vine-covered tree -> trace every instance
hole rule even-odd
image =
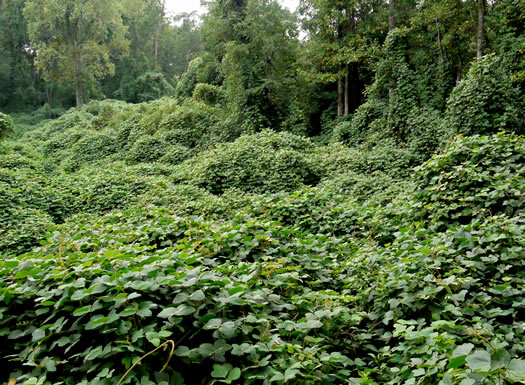
[[[296,58],[297,38],[297,27],[293,16],[288,10],[283,8],[274,0],[239,0],[233,1],[221,0],[208,3],[209,13],[204,19],[202,29],[205,47],[211,54],[224,81],[228,98],[233,108],[248,114],[257,126],[278,126],[280,121],[285,119],[290,103],[290,87],[294,80],[293,64]]]

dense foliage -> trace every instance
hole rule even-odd
[[[420,157],[387,137],[373,143],[375,132],[352,148],[339,143],[319,146],[307,138],[268,130],[211,146],[206,135],[188,142],[185,133],[199,128],[201,106],[164,99],[147,104],[129,105],[118,102],[91,103],[25,132],[15,132],[16,140],[4,142],[0,159],[2,282],[0,332],[8,376],[26,384],[117,384],[129,368],[123,383],[207,383],[388,384],[403,383],[456,384],[511,383],[525,380],[523,298],[525,142],[523,137],[505,133],[454,139],[444,151],[412,171]]]
[[[365,385],[476,385],[525,383],[525,145],[523,113],[523,7],[520,1],[395,1],[303,0],[295,15],[272,0],[205,1],[207,11],[200,24],[194,14],[169,17],[163,0],[59,1],[0,0],[0,110],[0,146],[0,382],[12,385],[230,384]]]

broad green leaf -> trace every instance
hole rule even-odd
[[[232,368],[231,364],[225,363],[227,364],[214,364],[213,366],[213,370],[211,374],[212,377],[217,378],[226,378],[229,372]]]
[[[241,369],[237,367],[235,368],[233,368],[228,374],[226,380],[229,383],[234,381],[240,378],[241,374]]]
[[[489,353],[483,350],[478,350],[466,357],[466,362],[469,368],[476,371],[489,371],[491,364],[491,358]]]
[[[506,367],[509,363],[511,358],[510,354],[504,349],[498,349],[492,356],[492,358],[491,365],[493,369],[498,369]]]
[[[509,364],[508,367],[507,374],[508,372],[508,377],[514,380],[519,381],[525,381],[525,360],[521,359],[512,359]]]
[[[447,366],[448,369],[452,369],[460,367],[466,364],[466,355],[462,355],[454,358],[450,360],[448,365]]]
[[[474,345],[470,343],[466,343],[468,344],[463,344],[457,347],[454,351],[452,355],[452,357],[464,356],[469,355],[472,350],[474,347]]]
[[[74,311],[73,314],[73,315],[78,316],[85,314],[91,311],[91,306],[85,306],[80,308],[79,308]]]
[[[32,341],[36,341],[40,340],[46,336],[45,330],[39,329],[37,329],[33,331],[32,336]]]

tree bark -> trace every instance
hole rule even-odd
[[[463,65],[461,55],[458,55],[458,60],[459,58],[457,73],[456,82],[456,86],[459,84],[462,78]]]
[[[394,0],[390,0],[388,1],[389,7],[389,18],[388,23],[389,31],[391,31],[395,29],[395,16],[394,14],[395,2]],[[392,101],[394,85],[395,85],[395,81],[393,77],[391,77],[389,83],[390,83],[389,92],[389,99],[390,103]]]
[[[76,106],[78,107],[84,103],[84,94],[83,81],[82,51],[82,47],[76,46],[75,49],[74,55],[76,75],[75,89],[76,99]]]
[[[437,40],[439,49],[441,64],[443,72],[445,72],[445,63],[444,58],[443,49],[441,41],[440,29],[439,25],[439,21],[437,17],[435,17],[436,26],[437,30]]]
[[[484,21],[484,11],[485,9],[484,4],[484,0],[477,0],[478,8],[478,20],[477,41],[477,57],[478,59],[482,57],[483,55],[483,43]]]
[[[349,115],[350,106],[349,101],[350,103],[349,92],[350,85],[349,78],[349,66],[347,63],[346,68],[345,78],[344,87],[344,115],[345,117]]]
[[[390,0],[388,1],[389,5],[389,18],[388,23],[389,31],[393,30],[395,27],[395,16],[394,12],[395,4],[395,0]]]
[[[343,115],[344,105],[343,107],[344,101],[344,90],[343,77],[339,77],[338,82],[338,110],[337,117],[341,117]]]
[[[51,107],[52,103],[52,96],[51,91],[48,85],[45,86],[47,102]]]
[[[158,27],[156,31],[155,30],[154,41],[154,69],[157,70],[158,68]]]
[[[156,20],[157,24],[155,25],[154,36],[154,67],[156,71],[158,68],[158,39],[161,27],[164,19],[165,13],[165,0],[160,0],[158,3],[159,9],[158,20]],[[153,8],[153,2],[152,4],[152,10]]]

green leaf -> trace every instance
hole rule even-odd
[[[463,344],[457,347],[453,353],[451,357],[466,356],[471,352],[474,347],[474,345],[470,343],[466,343],[468,344]]]
[[[160,344],[160,339],[158,333],[154,332],[146,332],[146,339],[150,342],[155,346],[159,346]]]
[[[525,380],[525,360],[519,359],[512,359],[509,364],[508,367],[507,373],[509,378],[516,381],[521,381]]]
[[[223,323],[218,330],[219,330],[219,332],[223,334],[226,338],[230,338],[234,336],[236,331],[235,323],[231,321],[230,321]]]
[[[163,318],[168,318],[172,316],[183,316],[191,314],[197,310],[192,306],[184,305],[180,305],[176,308],[170,307],[163,310],[158,314],[158,317]]]
[[[222,320],[218,318],[213,318],[215,319],[210,319],[203,327],[203,329],[208,330],[218,329],[222,324]]]
[[[166,330],[162,330],[160,331],[159,331],[158,335],[161,337],[165,338],[170,336],[174,333],[173,332]]]
[[[6,268],[11,269],[13,269],[19,266],[19,262],[15,260],[10,260],[12,261],[6,261],[5,264]]]
[[[36,341],[40,340],[45,337],[46,333],[45,334],[45,330],[39,329],[37,329],[33,331],[32,336],[32,341]]]
[[[196,309],[192,306],[184,305],[180,305],[176,310],[176,315],[181,316],[189,315],[190,314],[194,313]]]
[[[241,369],[236,367],[237,368],[234,368],[229,372],[227,377],[226,380],[229,383],[236,380],[240,378],[241,374]]]
[[[75,291],[71,297],[71,300],[76,301],[82,300],[83,299],[89,295],[89,294],[84,291],[86,290],[77,290],[76,293]]]
[[[189,298],[190,300],[197,301],[201,301],[206,298],[205,295],[202,290],[198,290],[192,294]]]
[[[492,356],[492,358],[491,365],[493,369],[498,369],[506,367],[509,363],[511,358],[510,354],[504,349],[498,349]]]
[[[229,290],[228,291],[228,295],[231,296],[232,296],[238,293],[245,291],[245,289],[241,287],[236,287]]]
[[[79,308],[74,311],[73,314],[73,315],[78,316],[85,314],[91,311],[91,306],[85,306],[83,307]]]
[[[419,250],[420,252],[426,256],[428,256],[432,254],[432,253],[431,249],[430,249],[426,247],[421,247]]]
[[[296,369],[288,368],[287,368],[284,375],[284,381],[286,382],[294,378],[295,378],[296,374],[300,373],[300,371]]]
[[[447,366],[448,369],[452,369],[460,367],[466,364],[466,355],[462,355],[454,358],[450,360],[448,365]]]
[[[270,382],[281,381],[282,381],[286,378],[284,376],[281,372],[277,372],[275,375],[270,378]]]
[[[213,366],[213,370],[211,374],[212,377],[217,378],[226,378],[229,372],[232,368],[231,364],[225,363],[227,364],[214,364]]]
[[[466,358],[466,362],[469,368],[476,371],[489,371],[491,366],[491,358],[489,353],[483,350],[478,350]]]
[[[45,366],[48,372],[55,372],[56,370],[56,364],[54,360],[50,359],[49,358],[46,362],[45,360]]]
[[[424,375],[425,373],[425,369],[421,368],[414,370],[412,373],[414,377],[419,377]]]

